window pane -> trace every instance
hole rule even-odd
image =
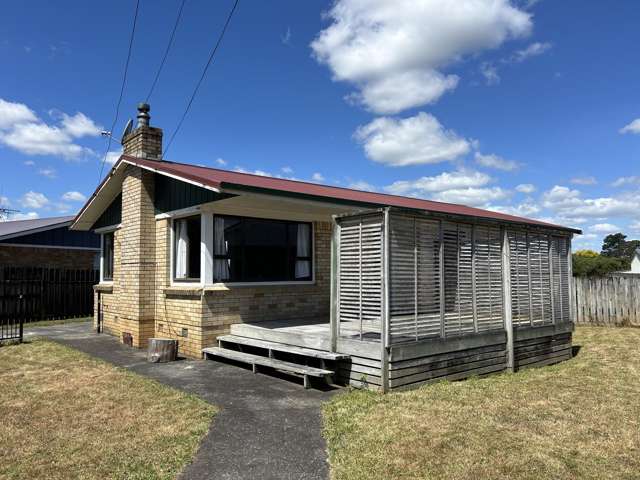
[[[241,282],[260,282],[306,280],[311,279],[311,225],[307,223],[301,224],[294,222],[238,217],[216,216],[214,222],[215,249],[214,254],[214,279],[218,281]],[[224,224],[224,232],[219,231]],[[298,237],[302,239],[299,246]],[[218,220],[223,219],[223,224]]]
[[[114,232],[103,234],[103,280],[113,280],[113,275],[114,249],[113,247],[114,243]]]
[[[201,226],[200,215],[191,217],[174,220],[174,276],[175,280],[200,280],[200,256],[201,234]]]

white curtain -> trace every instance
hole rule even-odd
[[[176,220],[175,237],[176,237],[175,268],[175,275],[176,279],[184,279],[188,278],[188,251],[189,247],[187,227],[187,220],[185,219]]]
[[[297,233],[297,257],[309,257],[311,248],[310,243],[310,224],[298,224]],[[296,260],[295,269],[295,278],[305,278],[310,276],[311,272],[311,260]]]
[[[214,217],[214,255],[228,255],[228,244],[224,237],[224,218],[218,217]],[[219,281],[228,280],[230,276],[230,259],[222,259],[214,258],[214,279]]]

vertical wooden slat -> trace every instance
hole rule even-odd
[[[512,313],[511,296],[512,292],[511,287],[511,269],[510,246],[507,230],[503,228],[502,241],[503,289],[503,306],[504,326],[507,338],[506,349],[507,353],[506,357],[506,369],[512,373],[514,370],[514,354]]]

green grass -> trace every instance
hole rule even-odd
[[[90,322],[94,319],[91,317],[82,317],[78,318],[74,318],[55,320],[48,320],[24,323],[24,328],[41,327],[47,326],[62,325],[72,323],[81,323]]]
[[[174,478],[193,457],[202,438],[206,433],[217,409],[198,398],[95,359],[75,350],[43,339],[28,343],[0,347],[0,478],[5,479],[169,479]]]
[[[332,479],[378,479],[636,479],[640,478],[640,329],[581,327],[575,332],[573,344],[581,346],[579,354],[571,360],[557,365],[459,382],[442,382],[411,391],[384,395],[363,391],[352,391],[337,396],[324,407],[324,434],[328,444]]]

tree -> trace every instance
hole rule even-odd
[[[601,255],[608,257],[613,257],[622,258],[624,251],[624,247],[626,243],[626,235],[619,233],[610,234],[605,237],[603,241],[603,247],[602,245]]]
[[[576,276],[603,276],[616,271],[622,271],[628,269],[624,259],[600,255],[595,252],[589,251],[578,251],[572,255],[573,274]]]
[[[632,260],[637,249],[640,248],[640,240],[626,240],[627,236],[621,233],[607,235],[604,239],[601,254],[602,256],[621,259],[624,265],[624,270],[629,269]]]
[[[584,257],[589,258],[594,258],[599,256],[600,255],[596,252],[592,250],[585,249],[583,250],[577,250],[575,253],[576,256]]]

